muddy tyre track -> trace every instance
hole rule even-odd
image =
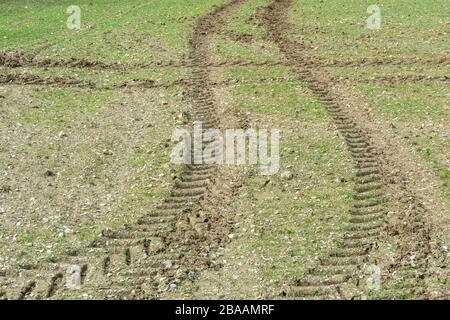
[[[66,68],[117,71],[125,71],[135,69],[160,68],[191,68],[197,66],[191,59],[176,61],[172,60],[166,61],[154,61],[146,63],[125,64],[113,63],[109,63],[101,61],[83,60],[77,59],[61,60],[45,59],[39,60],[34,57],[34,53],[16,52],[0,53],[0,67],[15,68],[31,67],[42,68]],[[222,68],[228,66],[277,66],[283,64],[280,62],[256,62],[249,60],[237,60],[233,61],[226,61],[216,62],[208,61],[203,63],[203,67],[214,68]]]
[[[197,85],[189,78],[182,78],[165,83],[158,82],[149,79],[143,80],[135,80],[119,83],[112,85],[99,85],[91,81],[81,80],[65,77],[42,77],[31,74],[8,74],[4,75],[0,74],[0,84],[7,85],[36,86],[44,86],[58,88],[73,88],[95,90],[131,90],[154,89],[163,89],[190,87],[194,87]],[[296,81],[298,79],[291,77],[274,77],[272,78],[265,78],[258,81],[250,81],[230,79],[228,80],[215,80],[209,81],[209,87],[222,87],[246,84],[261,84],[274,82],[279,83],[287,83]]]
[[[0,67],[15,68],[31,67],[44,68],[66,68],[119,71],[124,71],[134,69],[161,68],[190,68],[194,66],[191,60],[183,60],[177,61],[173,60],[165,61],[154,61],[146,63],[123,64],[79,59],[56,60],[48,58],[39,60],[35,56],[37,52],[12,51],[14,52],[0,52]],[[437,56],[439,57],[425,59],[416,57],[402,58],[373,58],[350,60],[335,60],[328,62],[317,61],[316,63],[322,67],[352,67],[387,66],[429,65],[432,66],[446,66],[450,64],[449,60],[447,56]],[[282,62],[257,62],[250,60],[235,60],[237,61],[206,62],[204,65],[209,68],[218,68],[236,66],[281,66],[286,65]],[[240,35],[232,34],[228,36],[234,41],[247,43],[252,41],[248,34]]]
[[[139,299],[157,298],[172,285],[177,285],[186,278],[193,277],[192,270],[200,269],[209,267],[210,262],[207,257],[208,250],[213,250],[217,244],[226,239],[227,221],[219,216],[208,218],[199,214],[204,205],[211,207],[221,204],[222,197],[233,196],[233,191],[223,194],[219,193],[223,187],[220,175],[215,165],[201,164],[197,165],[185,165],[182,172],[176,180],[169,197],[148,214],[142,217],[134,224],[124,226],[116,230],[104,230],[101,236],[82,252],[74,252],[58,261],[38,266],[27,266],[22,270],[5,270],[1,275],[5,280],[0,288],[0,299],[56,299],[72,297],[74,293],[66,289],[66,284],[72,281],[82,286],[82,298],[90,294],[96,298],[117,299]],[[192,107],[195,121],[202,121],[204,129],[219,127],[220,121],[209,72],[207,68],[209,36],[219,31],[226,19],[243,1],[234,0],[226,4],[216,8],[197,22],[190,42],[191,50],[190,58],[191,76],[186,87],[185,99]]]
[[[290,298],[311,299],[348,299],[359,298],[372,293],[365,286],[366,282],[365,267],[378,262],[374,255],[378,247],[383,245],[390,236],[389,231],[392,227],[387,218],[387,203],[391,200],[386,196],[387,180],[382,155],[373,144],[371,136],[333,90],[334,84],[318,60],[302,44],[292,40],[289,34],[290,26],[286,21],[286,14],[292,3],[292,0],[276,0],[261,13],[262,24],[267,28],[270,40],[277,44],[291,66],[303,80],[308,83],[313,93],[317,95],[328,110],[354,161],[355,167],[354,182],[355,186],[354,197],[347,224],[341,233],[342,240],[336,249],[320,259],[320,264],[310,269],[304,277],[294,280],[283,294]],[[386,298],[423,298],[428,296],[424,277],[427,273],[430,244],[429,228],[424,221],[425,210],[411,194],[402,198],[404,206],[409,208],[407,219],[408,227],[401,231],[402,236],[395,262],[389,265],[389,274],[398,274],[395,282],[387,276],[383,280],[383,285],[388,288],[384,292]],[[416,263],[407,263],[411,255],[415,256]]]

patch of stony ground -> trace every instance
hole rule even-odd
[[[169,139],[182,109],[179,92],[165,90],[109,91],[101,92],[54,88],[3,86],[0,100],[1,136],[1,146],[0,207],[1,211],[0,264],[1,268],[15,268],[22,264],[34,264],[86,246],[105,228],[114,228],[133,221],[159,202],[168,192],[178,168],[167,160],[171,147]]]

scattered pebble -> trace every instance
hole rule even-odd
[[[62,131],[60,132],[59,132],[58,136],[60,139],[63,138],[67,137],[67,134]]]
[[[294,176],[293,176],[292,172],[288,171],[284,171],[281,175],[282,178],[286,180],[289,180],[293,179]]]
[[[171,283],[169,286],[169,290],[172,291],[174,291],[178,289],[178,285],[174,283]]]
[[[192,280],[194,280],[198,279],[198,275],[199,276],[197,272],[195,271],[190,271],[188,274],[188,278]]]
[[[161,267],[164,270],[171,269],[173,265],[173,262],[170,260],[166,260],[162,262]]]

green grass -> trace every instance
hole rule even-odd
[[[450,4],[444,0],[425,0],[412,2],[407,0],[382,0],[375,3],[368,0],[363,1],[357,0],[317,1],[313,0],[297,0],[288,17],[298,28],[293,34],[318,48],[317,52],[324,60],[377,57],[378,58],[396,56],[415,56],[429,57],[435,55],[439,55],[448,50],[447,27]],[[377,4],[381,11],[382,21],[381,30],[371,30],[366,28],[366,19],[371,15],[366,12],[369,5]]]
[[[402,83],[404,84],[368,84],[355,86],[377,110],[399,121],[413,123],[422,123],[425,121],[430,121],[441,122],[449,116],[448,107],[448,97],[447,99],[448,86],[444,84]]]
[[[316,259],[335,246],[341,239],[336,236],[346,220],[353,187],[351,182],[352,168],[350,159],[339,137],[332,134],[331,125],[332,121],[325,108],[302,82],[280,83],[267,81],[273,77],[290,77],[296,75],[288,67],[240,67],[224,68],[223,78],[252,82],[267,80],[264,84],[238,84],[229,89],[238,108],[249,113],[252,128],[280,128],[280,148],[281,166],[280,173],[273,176],[266,177],[251,174],[242,191],[235,208],[242,217],[237,220],[241,227],[236,231],[238,239],[236,244],[241,254],[257,266],[264,285],[278,293],[290,279],[302,276],[306,269],[316,263]],[[294,180],[285,181],[280,175],[285,169],[294,173]],[[270,179],[269,183],[265,186],[266,179]]]
[[[213,5],[222,4],[224,0],[199,1],[193,0],[180,1],[176,0],[161,1],[157,0],[146,1],[142,0],[104,0],[98,1],[84,0],[75,2],[81,8],[81,21],[82,25],[80,31],[70,30],[66,27],[66,22],[69,16],[66,12],[67,6],[75,4],[71,1],[32,1],[21,0],[17,1],[3,1],[0,16],[0,45],[5,51],[19,49],[26,51],[35,51],[39,48],[38,57],[47,57],[63,59],[74,58],[109,62],[128,63],[143,63],[153,60],[178,60],[184,58],[188,51],[188,40],[191,33],[191,28],[197,16],[204,14],[210,10]]]
[[[249,34],[253,36],[253,40],[261,41],[266,34],[266,30],[254,23],[256,16],[255,7],[262,7],[268,5],[270,2],[270,0],[256,0],[252,1],[249,1],[242,5],[237,12],[233,14],[226,26],[226,30],[229,32],[239,34]]]
[[[10,194],[6,195],[7,216],[0,238],[2,252],[0,266],[13,265],[17,262],[48,260],[63,253],[71,247],[83,248],[98,235],[103,228],[117,228],[126,223],[134,223],[136,218],[149,210],[169,193],[173,176],[177,174],[180,167],[169,163],[168,153],[171,147],[167,142],[178,115],[184,109],[178,88],[146,90],[96,90],[49,86],[9,86],[1,87],[0,112],[5,127],[18,127],[16,135],[8,136],[1,145],[0,163],[3,170],[10,170],[11,152],[24,159],[12,174],[24,198],[33,198],[36,205],[25,205]],[[0,13],[0,52],[19,51],[39,60],[82,59],[110,63],[133,64],[185,59],[189,50],[189,39],[196,19],[211,10],[213,6],[223,4],[226,0],[199,1],[195,0],[146,1],[142,0],[62,1],[43,0],[35,1],[2,1]],[[90,81],[101,87],[146,80],[161,84],[167,84],[186,76],[186,68],[142,68],[118,70],[101,70],[56,67],[44,68],[27,66],[20,68],[1,68],[1,74],[29,74],[44,77],[62,77],[73,80]],[[66,27],[67,7],[74,4],[81,8],[81,31],[70,30]],[[71,236],[58,237],[65,224],[75,231]],[[56,176],[47,179],[43,173],[48,168],[56,172]],[[14,228],[15,221],[22,221],[22,228]],[[42,217],[55,217],[44,223]],[[111,205],[111,209],[103,209],[102,204]],[[111,150],[113,155],[106,155],[104,150]],[[30,178],[34,183],[23,183]],[[105,212],[105,217],[99,216],[99,212]],[[58,137],[62,130],[66,136]],[[14,215],[17,210],[21,212],[20,216]]]
[[[292,70],[291,68],[284,66],[274,66],[272,67],[263,67],[265,68],[257,67],[236,67],[226,68],[224,72],[223,77],[227,80],[234,80],[232,79],[243,81],[262,81],[273,78],[296,78],[296,74]]]
[[[352,87],[363,98],[382,121],[398,130],[405,143],[412,145],[419,156],[426,160],[443,182],[442,191],[448,196],[449,176],[448,158],[449,140],[444,128],[448,126],[450,115],[448,107],[448,86],[446,82],[424,79],[417,82],[407,81],[390,83],[378,82],[376,77],[405,77],[412,76],[439,77],[443,78],[449,74],[450,67],[444,64],[438,65],[422,63],[421,60],[446,57],[448,53],[448,14],[450,3],[442,0],[430,1],[384,0],[376,3],[381,9],[382,21],[381,30],[370,30],[366,28],[366,20],[369,15],[365,9],[374,2],[368,1],[342,0],[330,2],[322,2],[310,0],[298,0],[290,10],[288,18],[294,27],[290,35],[314,47],[314,53],[320,61],[364,59],[395,59],[401,63],[403,58],[408,61],[418,58],[419,62],[412,64],[396,65],[382,64],[374,66],[363,66],[333,67],[327,68],[329,72],[337,77],[348,77]],[[358,83],[361,79],[366,83]]]
[[[62,88],[52,88],[36,91],[34,98],[35,104],[23,109],[19,119],[25,123],[47,125],[51,125],[54,132],[63,128],[71,123],[77,122],[80,115],[93,114],[100,116],[104,112],[113,93],[112,91],[93,92],[82,90],[77,90]]]
[[[410,83],[385,85],[379,84],[367,84],[355,86],[359,93],[360,91],[377,113],[381,115],[385,120],[399,126],[402,133],[402,138],[408,143],[412,145],[419,155],[429,163],[443,182],[443,192],[448,195],[450,183],[450,171],[447,163],[448,151],[450,148],[450,139],[445,134],[445,129],[450,118],[450,113],[448,107],[448,87],[444,84]]]
[[[260,112],[274,116],[281,116],[289,114],[298,116],[304,111],[309,111],[302,115],[310,120],[324,118],[326,115],[326,111],[316,97],[305,95],[307,84],[293,83],[284,84],[275,83],[261,85],[255,84],[238,86],[232,90],[238,104],[250,110]]]
[[[362,67],[358,66],[338,67],[330,68],[330,71],[337,76],[343,76],[352,77],[359,80],[367,81],[372,80],[376,81],[377,77],[423,76],[426,77],[442,77],[442,78],[448,74],[448,67],[439,65],[421,65],[420,62],[416,64],[406,65],[388,65],[366,66]],[[409,83],[406,79],[405,84]]]
[[[215,49],[215,54],[221,57],[221,60],[226,61],[237,61],[242,60],[246,61],[249,60],[255,62],[275,62],[279,61],[277,49],[273,46],[264,46],[262,42],[258,42],[246,43],[239,42],[239,43],[227,38],[219,38],[214,41]]]
[[[416,150],[420,156],[426,160],[431,163],[435,171],[442,181],[443,183],[443,191],[447,198],[447,200],[450,196],[450,170],[448,164],[449,159],[445,159],[445,150],[450,150],[450,138],[432,137],[420,137],[415,136],[410,139],[412,144],[416,146]],[[444,151],[444,155],[442,156],[443,151]]]
[[[404,155],[406,159],[414,159],[412,165],[418,172],[435,173],[430,176],[435,192],[432,199],[425,200],[439,202],[448,208],[450,191],[449,150],[448,124],[450,119],[447,76],[450,70],[448,65],[432,61],[448,59],[448,14],[450,7],[449,1],[431,1],[383,0],[378,2],[349,0],[327,1],[297,0],[289,15],[289,20],[295,27],[291,32],[291,36],[304,42],[309,53],[321,62],[377,59],[382,62],[378,65],[368,66],[361,63],[346,67],[329,67],[325,70],[337,78],[344,77],[349,81],[342,83],[342,88],[348,88],[350,95],[357,96],[360,104],[367,103],[371,113],[371,120],[379,126],[381,135],[386,131],[397,136],[401,145],[413,151]],[[374,255],[383,262],[383,257],[389,257],[400,247],[409,244],[407,238],[396,242],[395,236],[386,238],[384,245]],[[370,30],[366,28],[367,6],[376,4],[381,8],[382,21],[381,30]],[[392,274],[386,275],[387,287],[388,291],[370,292],[371,298],[390,298],[403,285],[402,280],[387,280]],[[395,212],[397,203],[386,203],[390,211]],[[415,299],[421,296],[412,294],[403,298]],[[377,80],[384,77],[393,77],[389,82]],[[409,80],[411,76],[422,76],[421,80]],[[449,286],[442,283],[436,286],[445,290]],[[439,216],[442,212],[431,210],[430,214]],[[401,65],[389,65],[393,59]],[[441,77],[437,81],[434,77]],[[412,63],[415,58],[418,62]],[[411,268],[411,272],[417,273]]]
[[[131,223],[168,194],[172,180],[181,168],[167,163],[170,146],[166,143],[178,113],[184,109],[179,88],[136,92],[66,88],[8,86],[0,97],[0,115],[10,129],[23,135],[14,138],[16,145],[0,146],[1,170],[10,170],[8,163],[14,161],[19,169],[11,174],[19,181],[24,200],[19,216],[12,217],[0,235],[1,257],[7,256],[14,261],[34,261],[43,256],[48,259],[61,254],[71,247],[83,247],[97,236],[104,227],[117,228],[124,223]],[[253,128],[281,128],[281,171],[288,170],[294,174],[293,180],[285,180],[279,174],[267,177],[257,175],[257,168],[249,168],[250,174],[230,210],[230,217],[236,217],[236,238],[227,246],[260,271],[257,285],[279,292],[289,279],[300,276],[341,240],[337,235],[346,221],[353,194],[352,163],[326,109],[288,66],[259,66],[216,69],[214,75],[226,80],[235,80],[236,85],[224,90],[233,98],[233,105],[247,113]],[[0,51],[24,51],[39,59],[81,59],[126,64],[185,59],[189,50],[189,39],[195,19],[227,0],[149,0],[82,0],[75,3],[81,7],[81,31],[69,30],[66,26],[68,1],[2,0],[0,14]],[[367,8],[373,1],[343,0],[329,1],[297,0],[288,17],[294,26],[291,35],[314,48],[314,53],[321,61],[375,58],[432,58],[448,51],[448,1],[440,0],[380,0],[382,30],[366,29]],[[449,115],[446,82],[429,82],[392,84],[355,82],[350,89],[362,95],[380,119],[399,128],[399,136],[433,167],[448,193],[450,174],[447,161],[450,145],[444,131],[435,130],[447,126]],[[275,44],[266,40],[267,31],[256,23],[257,9],[267,5],[272,0],[256,0],[247,2],[232,15],[222,34],[214,38],[211,48],[212,60],[225,61],[248,60],[259,62],[278,62],[283,57]],[[186,76],[187,69],[157,68],[118,70],[89,70],[78,68],[48,68],[27,67],[12,69],[2,68],[1,73],[27,73],[44,77],[63,77],[110,86],[132,81],[152,80],[158,83],[168,83]],[[366,81],[376,76],[429,75],[442,77],[448,74],[448,67],[418,64],[408,66],[381,66],[329,68],[330,73]],[[98,205],[110,194],[122,196],[104,219],[95,215]],[[97,200],[81,216],[71,201],[71,197]],[[54,167],[58,175],[52,179],[41,178],[46,167]],[[232,34],[250,34],[253,41],[233,41]],[[59,236],[67,223],[76,231],[72,236]],[[113,150],[121,156],[110,160],[103,152],[104,148]],[[29,217],[28,223],[18,228],[10,221]],[[69,136],[59,140],[56,135],[63,129]],[[27,201],[36,197],[39,206],[31,207]],[[231,281],[228,274],[220,274],[222,282]],[[432,128],[421,134],[422,123]],[[283,78],[286,83],[270,81],[274,78]],[[238,281],[246,280],[246,270]],[[160,99],[169,102],[162,108]],[[49,222],[40,220],[50,215]],[[134,112],[135,105],[143,108]],[[235,269],[242,271],[237,263]]]
[[[181,169],[169,162],[170,144],[166,143],[175,124],[177,111],[175,106],[180,105],[177,91],[150,91],[139,93],[128,93],[120,91],[101,91],[75,90],[68,88],[42,88],[30,94],[30,87],[23,91],[22,101],[12,87],[8,87],[4,104],[0,106],[5,125],[15,127],[18,132],[26,132],[27,136],[15,135],[9,137],[15,144],[5,143],[5,149],[0,155],[3,170],[14,170],[15,181],[2,180],[0,184],[6,183],[18,188],[26,200],[19,199],[12,193],[5,193],[5,205],[7,209],[0,239],[3,256],[8,257],[11,266],[22,262],[38,262],[58,257],[70,250],[84,248],[99,235],[103,228],[117,228],[126,223],[134,223],[137,218],[152,208],[167,195],[172,184],[172,179]],[[162,95],[169,104],[162,109],[153,99]],[[101,216],[102,206],[111,206],[107,215]],[[60,236],[66,227],[73,229],[73,234]],[[56,176],[46,177],[44,172],[50,168]],[[60,130],[67,135],[63,138],[57,137]],[[111,150],[113,155],[105,155],[103,150]],[[22,159],[17,163],[11,155]],[[14,169],[10,168],[9,163],[14,163]],[[20,220],[20,227],[15,225]]]

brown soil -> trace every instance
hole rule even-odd
[[[118,70],[143,69],[153,67],[164,67],[187,68],[194,67],[190,60],[182,61],[153,61],[148,63],[134,64],[129,64],[107,63],[100,61],[92,61],[76,59],[64,60],[57,60],[47,59],[39,60],[35,59],[35,52],[30,52],[17,51],[13,52],[6,52],[0,53],[0,66],[13,68],[24,67],[35,67],[50,68],[54,67],[77,68],[84,68],[102,70]],[[315,62],[322,67],[340,67],[355,66],[359,67],[370,66],[395,65],[448,65],[450,62],[449,56],[441,56],[434,58],[421,58],[417,57],[401,58],[366,58],[354,60],[335,60],[325,63],[319,61]],[[252,61],[226,61],[218,64],[213,62],[204,63],[206,67],[219,68],[225,66],[230,66],[261,65]],[[243,33],[229,33],[228,36],[234,41],[248,43],[253,41],[252,35]],[[271,62],[266,65],[284,65],[284,63],[275,63]]]
[[[242,42],[247,44],[252,42],[253,41],[253,37],[251,34],[243,33],[234,33],[230,32],[229,34],[228,32],[228,37],[232,40],[236,42]]]
[[[0,74],[0,84],[11,85],[27,85],[42,86],[65,87],[98,90],[131,89],[145,89],[162,88],[166,89],[176,87],[186,87],[197,86],[189,79],[179,79],[166,83],[158,83],[152,80],[134,80],[110,86],[100,86],[90,81],[73,79],[66,77],[43,77],[36,75],[24,73],[20,74]],[[208,84],[212,87],[218,87],[248,84],[281,83],[287,83],[294,82],[298,79],[291,77],[279,77],[275,78],[264,78],[259,81],[231,80],[211,80]]]
[[[332,78],[333,82],[344,81],[348,82],[367,83],[382,82],[390,84],[401,84],[417,82],[439,82],[450,83],[450,77],[446,76],[435,76],[423,75],[417,74],[419,75],[409,75],[387,76],[373,76],[368,79],[362,77],[348,76],[341,76]]]
[[[340,61],[336,60],[329,63],[323,64],[321,62],[321,66],[326,67],[332,66],[336,67],[355,66],[370,66],[393,65],[412,65],[416,64],[423,65],[446,65],[450,64],[450,60],[448,56],[443,56],[431,59],[415,57],[403,58],[367,58],[354,60]]]
[[[92,82],[88,81],[83,81],[61,77],[41,77],[36,75],[28,74],[5,74],[7,75],[0,74],[0,84],[31,85],[46,85],[66,87],[88,88],[92,89],[97,88],[96,84]]]
[[[27,67],[58,68],[58,67],[73,68],[84,68],[98,70],[122,70],[139,69],[168,67],[181,68],[191,68],[195,66],[190,60],[184,61],[154,61],[149,63],[133,64],[127,64],[107,63],[99,61],[91,61],[75,59],[67,60],[51,60],[53,59],[35,60],[33,52],[26,53],[24,52],[8,52],[6,53],[0,53],[0,66],[12,68]],[[219,68],[225,66],[253,66],[268,65],[272,66],[283,64],[277,62],[257,63],[250,61],[224,61],[220,63],[206,62],[205,61],[204,66],[210,68]],[[245,35],[234,35],[243,41],[244,41]]]

